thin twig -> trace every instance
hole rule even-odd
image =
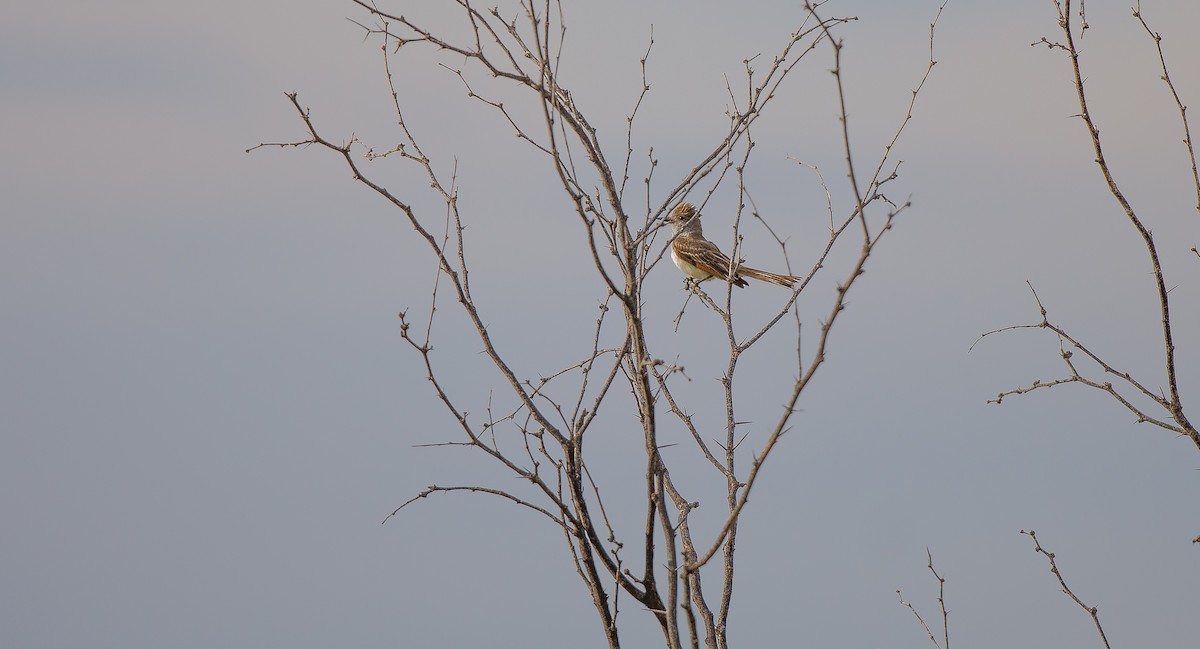
[[[1070,589],[1056,563],[1055,554],[1044,549],[1040,544],[1033,530],[1022,530],[1021,533],[1030,537],[1034,544],[1034,551],[1047,557],[1050,567],[1050,572],[1056,577],[1063,592],[1090,616],[1105,649],[1111,649],[1105,633],[1099,619],[1097,608],[1086,604]]]

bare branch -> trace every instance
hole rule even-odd
[[[1182,129],[1184,136],[1183,141],[1186,147],[1191,167],[1193,183],[1197,196],[1196,210],[1200,211],[1200,172],[1198,172],[1196,155],[1190,131],[1190,127],[1187,115],[1187,107],[1183,102],[1170,76],[1162,44],[1162,36],[1157,32],[1151,29],[1144,18],[1141,7],[1141,0],[1137,0],[1133,15],[1137,19],[1154,43],[1158,56],[1162,72],[1161,79],[1165,82],[1169,89],[1180,115]]]
[[[1060,356],[1071,372],[1069,377],[1050,381],[1036,381],[1029,386],[1000,393],[992,402],[1000,403],[1005,396],[1020,394],[1065,383],[1078,383],[1106,393],[1137,417],[1137,422],[1147,422],[1188,437],[1200,449],[1200,433],[1187,418],[1178,385],[1176,348],[1172,324],[1170,299],[1156,241],[1150,229],[1135,210],[1118,185],[1103,151],[1099,130],[1092,115],[1084,84],[1080,52],[1075,41],[1087,29],[1082,0],[1079,7],[1080,27],[1074,26],[1070,0],[1055,0],[1064,41],[1052,42],[1043,37],[1037,44],[1045,44],[1049,49],[1065,53],[1069,59],[1076,97],[1080,110],[1079,117],[1087,130],[1094,154],[1094,159],[1110,193],[1119,205],[1141,240],[1153,279],[1154,292],[1159,306],[1160,339],[1167,394],[1151,390],[1127,372],[1119,371],[1058,326],[1049,321],[1039,298],[1042,322],[1038,324],[1004,328],[986,333],[981,338],[994,333],[1036,327],[1052,331],[1059,340]],[[1142,16],[1139,2],[1133,13],[1155,44],[1162,70],[1162,79],[1167,83],[1179,111],[1197,198],[1197,208],[1200,209],[1200,183],[1185,107],[1171,81],[1161,43],[1161,36],[1150,28]],[[1078,371],[1072,359],[1075,351],[1081,352],[1107,374],[1118,377],[1120,383],[1132,388],[1166,412],[1163,416],[1155,417],[1136,405],[1110,382],[1090,379]]]
[[[821,258],[814,264],[808,276],[799,282],[790,301],[759,332],[737,347],[743,350],[758,341],[766,331],[788,313],[792,303],[823,264],[823,260],[846,227],[853,222],[860,223],[862,233],[860,253],[842,282],[838,285],[828,315],[820,325],[812,360],[802,371],[784,405],[784,411],[751,463],[749,472],[739,487],[725,522],[707,551],[698,555],[696,561],[685,565],[686,572],[694,572],[711,560],[733,532],[763,465],[780,439],[790,428],[789,423],[801,394],[825,361],[825,352],[833,326],[844,309],[848,292],[865,271],[866,262],[889,228],[899,209],[888,210],[882,225],[874,232],[866,218],[865,209],[879,194],[873,191],[866,199],[856,180],[844,98],[840,101],[841,111],[839,119],[843,126],[843,149],[855,198],[855,207],[843,226],[833,233]],[[828,30],[829,21],[818,20],[818,26],[833,49],[835,60],[834,75],[839,95],[843,95],[839,60],[841,45]],[[913,96],[922,89],[934,62],[931,49],[930,62]],[[898,128],[892,141],[896,141],[910,121],[905,117]],[[806,9],[815,16],[816,6],[806,3]],[[886,158],[890,151],[890,144],[882,155]],[[873,189],[876,182],[873,178],[869,186]]]
[[[502,490],[471,485],[465,486],[444,486],[432,485],[399,506],[381,521],[381,524],[385,523],[406,507],[416,501],[437,493],[464,492],[481,493],[496,496],[543,515],[560,527],[566,527],[566,523],[547,510]]]
[[[1084,603],[1068,586],[1056,563],[1055,554],[1044,549],[1040,544],[1033,530],[1022,530],[1021,533],[1030,537],[1034,544],[1034,551],[1045,556],[1050,566],[1050,572],[1056,577],[1063,592],[1090,616],[1105,649],[1111,648],[1098,616],[1098,609]]]

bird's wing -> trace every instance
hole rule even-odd
[[[724,279],[729,279],[730,259],[716,245],[705,239],[689,236],[681,236],[676,238],[673,245],[675,253],[696,267],[713,276]],[[735,275],[732,279],[736,284],[744,285],[743,281]]]

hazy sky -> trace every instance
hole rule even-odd
[[[352,2],[8,2],[0,16],[2,172],[0,441],[0,640],[6,647],[602,647],[603,638],[558,534],[530,514],[470,496],[426,500],[381,526],[383,516],[427,485],[512,480],[459,449],[413,447],[453,439],[457,429],[433,397],[418,360],[398,337],[397,311],[426,312],[434,264],[398,213],[354,183],[334,155],[313,148],[243,151],[256,143],[304,137],[284,92],[296,90],[328,137],[396,143],[378,46],[345,18],[366,19]],[[893,198],[913,200],[853,293],[825,367],[755,492],[739,533],[740,569],[730,635],[733,646],[929,647],[896,590],[933,615],[937,585],[925,569],[927,547],[947,579],[953,643],[981,647],[1097,647],[1090,620],[1065,597],[1021,529],[1036,529],[1081,597],[1098,607],[1113,646],[1194,647],[1200,562],[1200,456],[1190,442],[1142,424],[1104,396],[1069,385],[989,406],[998,391],[1062,375],[1053,339],[1032,331],[987,339],[967,353],[982,331],[1038,319],[1028,279],[1057,319],[1154,388],[1162,385],[1156,306],[1137,237],[1099,180],[1062,55],[1029,44],[1057,34],[1053,2],[956,2],[947,7],[938,26],[935,69],[895,157],[904,160]],[[395,63],[412,126],[445,170],[455,164],[480,268],[477,289],[498,342],[532,379],[577,355],[602,293],[577,251],[558,246],[578,233],[546,165],[432,60],[415,51]],[[564,3],[569,33],[563,78],[618,156],[624,119],[640,87],[638,63],[653,24],[652,88],[637,128],[640,157],[651,144],[660,162],[652,192],[672,187],[723,128],[727,78],[739,84],[743,58],[768,59],[800,21],[796,2]],[[1175,107],[1159,77],[1153,45],[1123,3],[1091,2],[1084,62],[1097,120],[1118,180],[1159,237],[1176,311],[1181,386],[1194,403],[1200,381],[1200,263],[1190,251],[1200,233]],[[827,52],[801,66],[761,127],[752,195],[766,213],[803,215],[779,225],[794,239],[793,264],[810,262],[826,199],[799,158],[844,190]],[[841,30],[856,154],[869,161],[901,118],[928,56],[928,27],[938,3],[831,0],[825,12],[861,18]],[[723,335],[694,307],[678,334],[670,323],[684,296],[675,269],[660,265],[646,286],[650,334],[660,354],[684,360],[697,404],[716,395]],[[1195,3],[1145,1],[1144,14],[1161,33],[1184,102],[1200,102]],[[478,413],[501,382],[478,363],[477,346],[445,300],[441,350],[464,369],[451,383]],[[770,377],[791,373],[760,354],[743,377],[745,418],[766,425],[784,398]],[[399,195],[434,206],[422,178],[387,161],[370,169]],[[615,428],[603,469],[611,481],[638,478],[641,460],[623,464],[626,429]],[[661,640],[647,613],[625,608],[626,646],[656,646]],[[745,229],[747,255],[776,270],[782,261],[761,229]],[[779,298],[778,288],[755,284],[742,297],[750,310]],[[380,3],[415,18],[437,2]],[[833,289],[830,278],[813,287],[813,315]],[[705,215],[724,229],[729,211]]]

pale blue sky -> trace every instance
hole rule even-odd
[[[433,265],[400,217],[354,183],[332,155],[315,149],[242,151],[258,142],[298,139],[303,131],[283,92],[296,90],[328,135],[393,142],[378,50],[346,17],[363,18],[352,2],[120,2],[8,3],[0,27],[3,234],[0,238],[0,409],[4,420],[0,451],[0,641],[11,647],[561,647],[574,633],[604,644],[559,536],[529,514],[470,497],[425,500],[381,527],[385,514],[428,484],[508,478],[461,452],[412,448],[455,433],[397,330],[397,311],[425,309]],[[1097,646],[1088,619],[1063,596],[1020,529],[1036,529],[1082,597],[1099,607],[1113,646],[1191,647],[1200,633],[1195,616],[1200,453],[1188,442],[1143,425],[1105,398],[1069,386],[988,406],[997,391],[1061,374],[1052,339],[1026,332],[988,340],[966,353],[981,332],[1038,318],[1025,281],[1033,281],[1051,312],[1119,364],[1159,385],[1155,305],[1138,243],[1095,172],[1062,55],[1028,45],[1056,29],[1052,2],[986,3],[952,1],[938,25],[936,67],[896,157],[905,160],[898,193],[914,199],[853,295],[824,370],[753,498],[739,535],[741,563],[731,636],[734,646],[927,647],[927,639],[894,595],[898,588],[931,615],[937,586],[925,571],[926,546],[946,578],[954,643],[989,648]],[[439,160],[458,158],[463,207],[473,213],[479,252],[486,316],[502,348],[524,357],[531,377],[577,354],[577,323],[592,321],[597,285],[575,253],[512,254],[503,237],[530,222],[549,245],[574,232],[538,163],[443,71],[417,55],[398,64],[414,126]],[[722,127],[726,82],[749,56],[771,53],[795,25],[794,2],[733,10],[734,2],[565,3],[570,38],[565,79],[614,145],[639,86],[637,62],[653,23],[652,90],[637,133],[657,151],[661,192]],[[1123,3],[1090,3],[1085,65],[1096,114],[1116,174],[1160,238],[1172,285],[1185,397],[1200,385],[1200,287],[1194,254],[1200,231],[1174,113],[1150,43]],[[843,31],[856,153],[869,157],[900,118],[927,56],[927,30],[937,2],[831,1],[827,11],[861,17]],[[762,125],[755,198],[765,210],[809,209],[818,223],[825,199],[787,156],[821,165],[831,183],[841,179],[826,58],[803,68]],[[700,354],[718,332],[698,318],[675,335],[670,322],[682,299],[678,274],[662,265],[647,284],[657,350],[686,359],[695,400],[710,399],[722,360]],[[1148,0],[1142,9],[1163,35],[1179,91],[1196,104],[1199,8]],[[767,422],[778,405],[768,357],[756,357],[745,379],[747,418]],[[480,410],[494,382],[469,347],[457,355],[445,343],[446,358],[464,363],[454,387]],[[420,179],[387,162],[376,169],[399,192],[431,205]],[[627,646],[655,646],[660,640],[647,615],[626,609]],[[624,439],[599,449],[614,483],[641,470],[621,463]],[[749,231],[747,256],[772,258],[761,231]],[[811,245],[803,221],[791,226],[799,264]],[[466,336],[446,303],[445,336]],[[772,299],[773,287],[753,286],[746,303]],[[395,3],[407,14],[426,3]]]

